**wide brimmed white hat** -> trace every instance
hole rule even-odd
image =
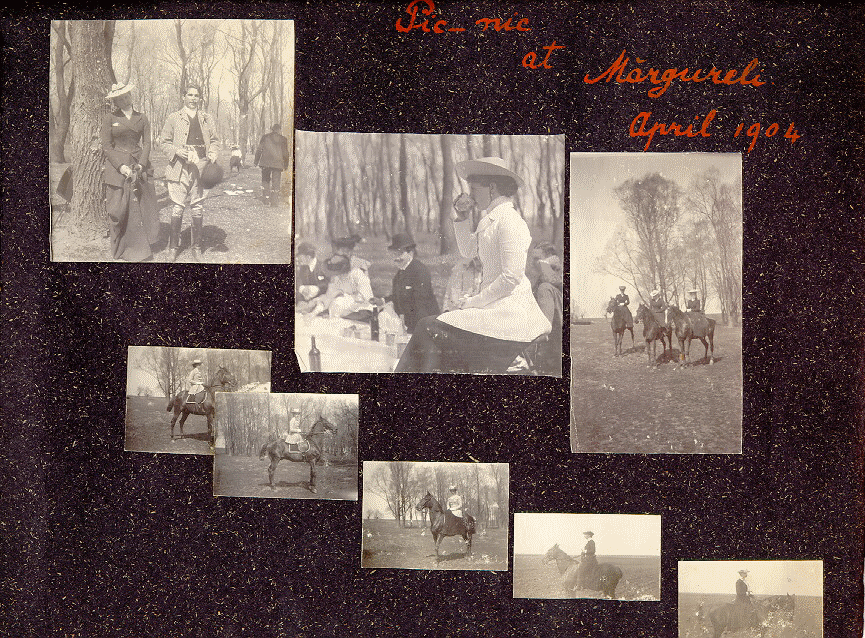
[[[106,99],[112,99],[129,92],[134,88],[134,84],[115,83],[113,84],[109,93],[107,94]]]
[[[483,157],[485,158],[472,159],[459,162],[456,166],[456,171],[460,178],[467,180],[469,176],[506,176],[515,180],[518,187],[522,187],[524,184],[523,180],[514,172],[510,170],[504,160],[498,157]]]
[[[192,365],[195,365],[200,364],[203,362],[199,359],[195,359],[194,361],[193,359]]]
[[[688,294],[694,294],[698,293],[698,291],[697,289],[693,289],[688,291]]]

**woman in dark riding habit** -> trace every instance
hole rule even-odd
[[[395,372],[483,372],[504,373],[520,352],[536,338],[551,331],[551,325],[538,305],[525,272],[531,237],[527,224],[514,206],[513,197],[523,182],[499,157],[488,157],[457,163],[457,174],[469,183],[470,194],[458,197],[454,205],[453,226],[460,253],[466,258],[479,257],[482,265],[482,283],[479,293],[461,298],[458,309],[420,320]],[[480,212],[480,221],[473,231],[471,213],[473,208]]]

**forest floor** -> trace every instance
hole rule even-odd
[[[225,172],[225,180],[212,190],[204,203],[204,218],[201,263],[285,264],[291,262],[292,215],[290,198],[291,186],[289,175],[284,171],[280,206],[274,207],[261,200],[260,170],[251,165],[252,158],[248,155],[246,168],[229,173],[229,152],[224,150],[218,161]],[[51,244],[53,261],[111,262],[107,220],[89,222],[78,219],[56,192],[57,183],[68,164],[52,164],[50,169],[52,221]],[[157,243],[154,247],[154,261],[166,261],[171,209],[163,176],[168,161],[159,151],[152,153],[161,228]],[[194,262],[189,249],[191,214],[188,208],[184,214],[181,241],[182,251],[178,257],[178,263]]]
[[[544,598],[549,599],[572,598],[604,598],[603,592],[587,590],[565,591],[562,576],[558,573],[555,562],[543,565],[543,556],[537,555],[515,554],[513,560],[513,597],[518,598]],[[617,600],[633,600],[660,601],[660,558],[649,556],[598,556],[598,563],[611,563],[618,566],[624,574],[615,591]]]
[[[214,495],[270,498],[349,500],[358,500],[358,467],[356,459],[331,459],[328,466],[319,464],[316,469],[316,494],[309,491],[310,465],[305,462],[280,461],[274,474],[274,488],[270,487],[268,481],[268,469],[270,462],[269,458],[261,459],[256,456],[233,456],[225,454],[216,454],[214,466]]]

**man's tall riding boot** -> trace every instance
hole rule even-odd
[[[169,244],[169,258],[171,262],[176,262],[178,256],[180,252],[180,237],[182,220],[182,216],[171,216],[171,222]]]
[[[192,220],[191,232],[192,256],[195,261],[199,261],[201,254],[200,248],[203,225],[203,217],[193,217]]]

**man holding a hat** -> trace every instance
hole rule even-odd
[[[159,138],[161,147],[169,160],[165,175],[169,197],[173,203],[169,244],[174,262],[180,251],[180,238],[183,215],[187,198],[190,202],[192,219],[191,234],[191,243],[193,258],[198,260],[203,224],[203,210],[202,203],[211,188],[223,177],[217,163],[219,147],[216,121],[208,114],[199,110],[200,90],[197,86],[191,85],[186,88],[184,107],[168,116]]]
[[[397,314],[401,316],[408,332],[413,333],[418,320],[428,316],[437,316],[440,312],[439,306],[432,289],[431,275],[429,269],[416,258],[416,243],[407,233],[398,233],[393,236],[392,242],[388,249],[394,256],[394,261],[399,268],[393,279],[391,296],[383,298],[385,302],[392,301]]]
[[[514,204],[513,198],[523,181],[500,157],[487,157],[457,163],[456,171],[469,185],[469,195],[458,196],[454,206],[453,226],[460,253],[467,258],[479,257],[482,265],[482,284],[479,293],[462,298],[458,309],[418,321],[412,337],[396,368],[396,372],[482,372],[505,373],[518,354],[536,338],[551,331],[552,327],[538,305],[525,272],[528,252],[532,239],[527,224]],[[473,208],[481,213],[477,228],[473,229],[471,212]]]
[[[619,286],[620,293],[615,298],[615,302],[624,314],[627,329],[633,329],[633,319],[632,314],[629,309],[629,296],[625,293],[626,287],[625,285]]]

